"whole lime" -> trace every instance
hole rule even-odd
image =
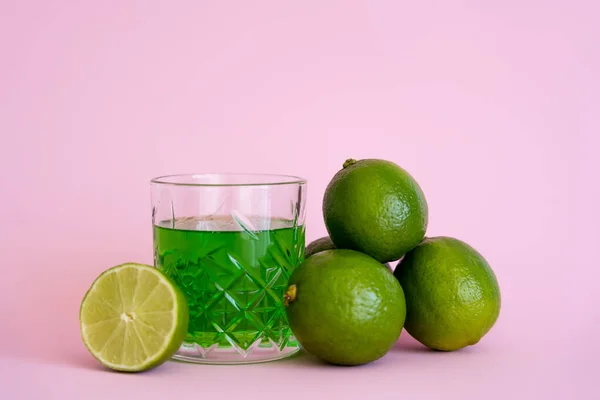
[[[326,189],[323,201],[323,213],[327,230],[335,246],[340,249],[353,249],[367,254],[381,262],[386,262],[399,259],[408,251],[415,247],[424,237],[428,222],[428,206],[424,195],[419,185],[409,173],[394,163],[385,160],[369,159],[357,161],[350,159],[344,163],[344,168],[334,175]]]
[[[475,344],[493,327],[499,315],[501,304],[500,290],[494,273],[483,256],[465,242],[449,237],[433,237],[425,240],[418,246],[406,254],[404,258],[395,269],[394,274],[400,282],[406,296],[407,314],[405,328],[409,334],[427,347],[438,350],[451,351]]]
[[[368,363],[383,357],[399,338],[406,315],[405,298],[401,287],[392,274],[376,260],[364,254],[350,250],[326,250],[307,258],[291,275],[288,289],[285,296],[286,310],[290,326],[297,339],[306,351],[329,363],[341,365],[358,365]]]
[[[336,249],[336,247],[329,236],[325,236],[320,238],[313,241],[306,246],[305,257],[308,257],[312,255],[323,251],[328,250]],[[390,272],[394,272],[390,264],[390,263],[382,263]]]
[[[329,236],[324,236],[309,243],[306,247],[305,253],[305,257],[308,257],[314,254],[327,250],[337,249],[336,248]]]

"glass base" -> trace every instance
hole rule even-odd
[[[296,353],[300,350],[300,346],[290,346],[280,349],[274,346],[268,347],[258,346],[248,349],[248,351],[242,353],[238,350],[232,347],[217,347],[216,345],[211,348],[205,348],[193,343],[184,343],[173,357],[173,359],[185,362],[205,364],[247,364],[267,362],[286,358]]]

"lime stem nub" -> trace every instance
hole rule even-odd
[[[286,306],[286,307],[291,303],[295,301],[296,297],[296,285],[292,284],[288,288],[284,296],[284,306]]]
[[[355,159],[349,158],[351,159],[348,159],[344,162],[343,167],[343,168],[347,168],[347,167],[356,163],[357,161]]]

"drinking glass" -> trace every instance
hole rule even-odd
[[[298,351],[300,346],[288,325],[283,299],[290,274],[304,260],[306,180],[291,175],[241,174],[204,174],[163,176],[151,180],[154,265],[171,278],[183,290],[189,307],[189,326],[185,341],[174,357],[179,360],[202,363],[235,364],[269,361],[286,357]]]

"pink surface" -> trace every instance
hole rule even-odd
[[[600,69],[598,3],[593,1],[416,2],[372,1],[291,2],[13,1],[0,3],[0,132],[2,140],[1,178],[0,381],[0,398],[151,398],[238,394],[247,398],[299,398],[309,392],[327,398],[358,396],[365,398],[600,398],[597,387],[600,328],[598,254],[598,161]],[[397,347],[377,363],[357,368],[328,367],[306,356],[277,363],[237,367],[197,366],[171,362],[147,374],[127,375],[102,371],[80,343],[77,308],[86,289],[102,270],[125,261],[152,262],[148,179],[165,173],[237,171],[297,174],[309,179],[307,231],[309,241],[325,234],[319,202],[327,182],[347,157],[391,159],[410,171],[425,189],[431,212],[428,235],[451,235],[470,243],[484,254],[498,275],[504,304],[497,325],[477,346],[455,353],[427,352],[404,333]]]

